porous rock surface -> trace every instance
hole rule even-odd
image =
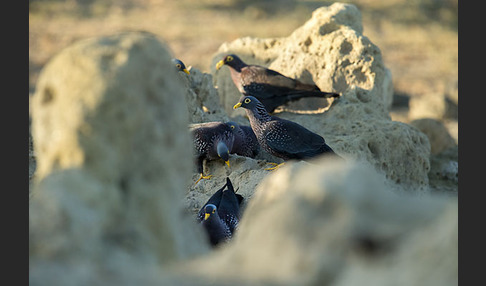
[[[180,72],[179,74],[183,79],[185,86],[184,90],[188,113],[190,123],[199,123],[215,121],[220,121],[225,122],[229,121],[229,118],[219,102],[218,92],[213,85],[212,74],[204,73],[195,68],[190,67],[190,75]]]
[[[213,58],[212,71],[222,104],[231,117],[244,114],[244,110],[231,110],[241,96],[232,82],[228,67],[223,67],[216,72],[214,65],[227,53],[235,53],[249,64],[260,64],[278,71],[285,75],[309,82],[314,81],[322,90],[342,93],[339,99],[301,99],[300,106],[288,106],[276,116],[294,121],[324,137],[327,143],[340,155],[346,158],[368,161],[376,168],[384,172],[389,179],[402,185],[409,191],[424,192],[428,187],[428,179],[430,146],[427,137],[417,129],[406,124],[392,121],[389,114],[389,108],[392,102],[392,86],[391,73],[384,65],[379,48],[363,35],[360,12],[354,5],[335,3],[327,7],[321,7],[313,12],[312,18],[286,38],[255,39],[247,37],[223,44]]]
[[[398,194],[393,190],[399,186],[389,185],[385,177],[366,164],[353,162],[337,162],[321,159],[309,164],[304,162],[290,163],[263,179],[246,208],[238,230],[232,242],[213,254],[195,260],[192,264],[184,265],[179,271],[185,273],[194,273],[202,281],[211,277],[211,281],[235,285],[360,285],[362,281],[374,285],[458,285],[458,217],[457,198],[429,195],[419,197],[409,193]]]
[[[187,128],[187,110],[183,91],[184,85],[173,69],[167,49],[154,35],[140,32],[130,32],[112,36],[83,40],[67,48],[56,56],[46,65],[39,78],[37,89],[32,102],[32,132],[37,161],[35,184],[29,204],[29,279],[31,285],[153,285],[168,281],[164,274],[165,264],[209,251],[202,231],[185,212],[182,202],[188,178],[191,173],[191,142]]]

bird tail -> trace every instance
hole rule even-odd
[[[331,92],[327,92],[315,90],[293,90],[292,92],[287,95],[292,99],[297,99],[305,97],[314,97],[329,98],[333,98],[341,96],[339,95],[341,94]]]

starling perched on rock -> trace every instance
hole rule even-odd
[[[291,159],[302,160],[310,159],[316,156],[323,155],[333,155],[339,157],[325,142],[324,138],[317,134],[294,122],[269,115],[265,108],[259,100],[252,96],[242,96],[239,101],[234,107],[234,109],[241,107],[245,108],[252,128],[256,136],[261,147],[267,152],[286,161]]]
[[[226,241],[231,238],[237,227],[240,217],[240,206],[243,200],[242,196],[235,193],[231,182],[228,177],[224,186],[214,193],[206,203],[200,210],[196,219],[202,224],[208,235],[211,245],[216,246],[221,242]]]
[[[294,79],[287,77],[276,71],[257,65],[248,65],[241,60],[238,56],[231,54],[226,56],[216,64],[217,71],[224,65],[229,66],[233,82],[241,93],[245,95],[250,95],[256,97],[265,107],[267,112],[271,113],[278,107],[290,101],[294,101],[306,97],[319,97],[323,98],[338,97],[340,94],[320,91],[316,84],[306,84]]]
[[[234,135],[235,139],[233,144],[233,148],[230,151],[231,154],[235,154],[247,157],[254,158],[258,155],[260,148],[257,138],[250,126],[240,125],[235,122],[230,121],[226,123],[232,128]]]
[[[216,160],[220,158],[224,160],[226,164],[230,167],[229,158],[230,151],[233,147],[234,137],[233,131],[229,125],[222,122],[205,122],[207,123],[198,124],[198,127],[191,129],[191,133],[194,139],[195,161],[200,177],[196,182],[196,184],[202,179],[209,179],[211,175],[205,176],[203,174],[203,164],[204,160]]]
[[[175,66],[177,71],[181,71],[184,72],[189,75],[190,73],[187,69],[183,62],[181,60],[177,59],[173,58],[175,59],[172,59],[172,61]]]

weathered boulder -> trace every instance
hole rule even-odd
[[[438,120],[430,118],[420,118],[422,119],[417,119],[410,122],[411,125],[417,128],[427,136],[431,146],[431,154],[434,155],[438,154],[447,149],[455,146],[456,144],[454,138],[450,135],[448,130],[444,124]]]
[[[235,53],[249,64],[260,64],[271,68],[289,76],[308,82],[314,81],[322,90],[339,92],[343,95],[337,99],[300,99],[299,105],[287,106],[284,112],[277,112],[277,116],[296,122],[324,137],[327,142],[338,154],[346,158],[366,161],[386,174],[387,178],[402,185],[407,190],[413,192],[422,192],[428,190],[428,179],[430,146],[427,137],[415,127],[399,122],[395,122],[390,119],[389,111],[392,101],[392,82],[390,72],[384,65],[379,48],[363,35],[360,12],[354,5],[339,3],[335,3],[329,6],[317,9],[312,13],[312,18],[286,38],[273,38],[267,39],[243,38],[222,45],[213,59],[212,70],[222,104],[231,117],[242,115],[242,111],[231,109],[240,97],[226,66],[216,72],[214,65],[225,53]]]
[[[164,265],[208,251],[203,232],[186,213],[183,207],[184,192],[191,174],[191,141],[187,129],[188,119],[183,82],[173,69],[167,49],[152,33],[130,32],[112,36],[88,39],[76,43],[59,53],[46,65],[39,78],[37,89],[32,101],[32,131],[37,159],[37,171],[29,207],[29,276],[31,285],[95,285],[100,283],[108,285],[159,285],[170,280],[164,273]]]
[[[384,65],[379,48],[362,34],[361,14],[354,5],[336,3],[330,6],[317,9],[312,13],[312,18],[286,38],[276,38],[260,39],[247,37],[238,39],[230,43],[224,43],[215,55],[212,61],[211,69],[214,76],[214,82],[217,87],[224,106],[228,114],[234,114],[232,107],[241,96],[231,80],[228,68],[223,68],[219,71],[215,71],[215,64],[227,53],[235,53],[243,59],[246,63],[263,65],[278,71],[287,76],[299,79],[305,82],[315,82],[324,91],[332,91],[342,93],[355,86],[369,91],[373,95],[365,100],[373,102],[374,108],[383,116],[387,116],[389,108],[392,102],[392,84],[391,73]],[[300,99],[309,102],[308,107],[315,109],[316,102],[321,102],[321,107],[327,105],[328,99]]]
[[[373,285],[457,285],[458,273],[458,213],[457,198],[427,195],[419,197],[408,193],[397,194],[395,188],[399,188],[367,164],[348,162],[335,162],[324,159],[315,161],[311,164],[301,162],[288,164],[265,178],[258,186],[256,192],[246,208],[238,230],[232,242],[219,251],[182,266],[179,270],[183,273],[195,273],[200,281],[214,281],[216,285],[314,285],[357,285],[364,281]]]
[[[213,83],[212,74],[204,73],[195,68],[190,67],[190,75],[183,73],[179,73],[183,79],[185,84],[185,97],[190,123],[199,123],[215,121],[221,121],[228,122],[229,118],[220,103],[217,89],[214,88]]]

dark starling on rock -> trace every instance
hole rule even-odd
[[[339,157],[326,143],[323,137],[294,122],[269,115],[265,108],[259,100],[252,96],[242,96],[239,101],[234,107],[234,109],[241,107],[245,108],[252,128],[262,149],[269,153],[286,161],[294,159],[297,160],[306,160],[321,155],[331,155]]]
[[[319,97],[323,98],[338,97],[340,94],[320,91],[316,84],[306,84],[294,79],[285,76],[278,72],[262,66],[254,65],[248,65],[241,60],[238,56],[231,54],[226,56],[216,64],[217,71],[224,65],[229,66],[233,82],[241,93],[245,95],[250,95],[256,97],[265,107],[267,112],[271,113],[278,107],[288,102],[297,100],[306,97]]]
[[[184,72],[189,75],[190,73],[187,69],[183,62],[181,60],[177,59],[173,58],[175,59],[172,59],[172,61],[174,65],[175,66],[177,71],[181,71]]]
[[[202,224],[208,235],[211,245],[215,246],[224,241],[226,241],[231,238],[237,227],[240,217],[240,206],[243,200],[242,196],[235,193],[231,182],[228,177],[224,186],[214,193],[206,203],[200,210],[196,219]]]
[[[205,176],[203,174],[203,164],[204,160],[216,160],[220,158],[224,160],[226,164],[230,167],[229,158],[230,151],[233,147],[234,137],[233,131],[230,126],[222,122],[208,122],[199,124],[198,126],[190,130],[193,137],[194,148],[195,152],[195,161],[200,177],[196,182],[196,184],[202,179],[209,179],[211,175]]]
[[[235,122],[231,121],[226,123],[232,128],[234,135],[235,139],[234,140],[233,147],[230,151],[231,154],[235,154],[247,157],[254,158],[258,155],[260,148],[257,138],[250,126],[240,125]]]

